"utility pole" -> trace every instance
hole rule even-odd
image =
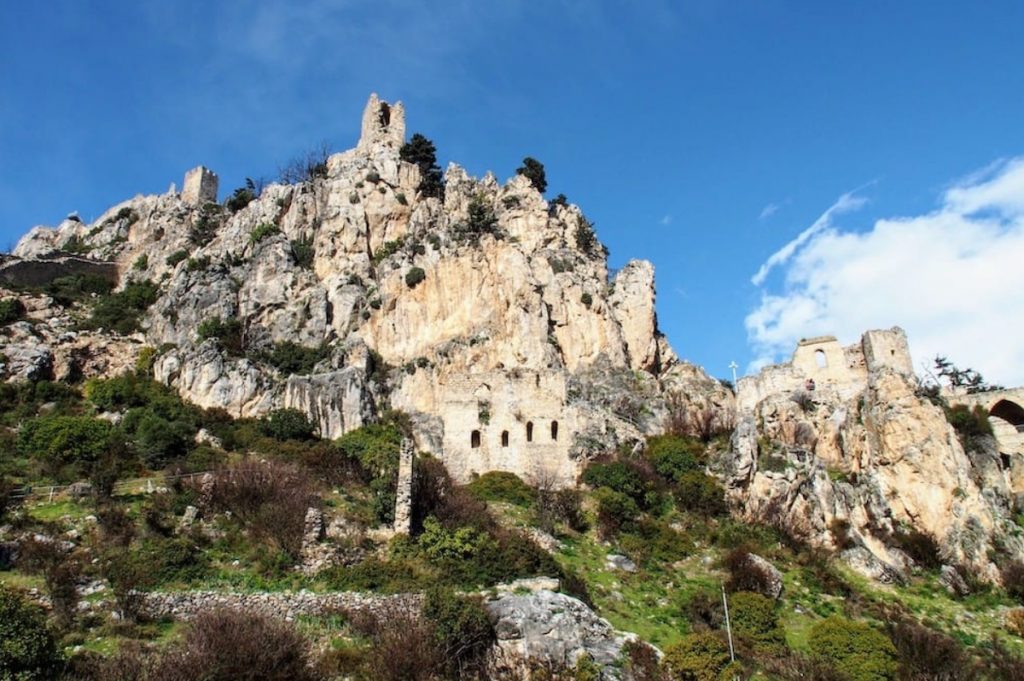
[[[735,657],[733,641],[731,630],[731,625],[729,615],[726,592],[723,585],[721,586],[725,616],[731,662],[735,662]]]
[[[737,362],[733,361],[729,364],[729,368],[732,370],[733,382],[734,387],[737,381],[737,375],[736,371],[738,368]]]

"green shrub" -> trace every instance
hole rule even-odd
[[[618,537],[618,543],[623,552],[639,564],[649,564],[656,567],[671,564],[686,557],[691,553],[692,541],[685,535],[675,530],[664,521],[643,517],[630,527],[629,531],[620,533]]]
[[[468,215],[466,221],[456,225],[453,230],[455,237],[461,241],[467,242],[476,245],[483,234],[497,234],[497,219],[488,199],[483,194],[477,194],[471,200],[468,206]]]
[[[261,426],[265,434],[277,440],[307,440],[314,437],[314,426],[310,422],[304,412],[291,408],[272,410]]]
[[[673,482],[679,482],[686,473],[703,470],[704,460],[704,448],[698,440],[673,435],[663,435],[650,438],[647,443],[646,454],[659,475]]]
[[[593,299],[590,293],[584,292],[581,297],[581,303],[589,308],[592,305]]]
[[[26,421],[18,433],[17,446],[20,453],[24,456],[41,460],[50,471],[55,472],[66,466],[76,466],[78,471],[96,461],[113,446],[115,431],[109,422],[85,416],[43,416]]]
[[[945,408],[945,414],[948,421],[956,431],[965,449],[972,449],[979,444],[980,439],[993,435],[992,426],[988,419],[988,411],[980,405],[975,405],[973,410],[965,405],[960,404]]]
[[[896,649],[889,638],[866,623],[853,621],[837,616],[832,616],[813,625],[808,635],[808,646],[813,656],[844,671],[852,681],[888,681],[895,678],[897,669]]]
[[[409,288],[414,288],[426,278],[426,273],[421,267],[413,267],[405,274],[405,282]]]
[[[247,180],[247,186],[235,189],[232,195],[225,201],[225,205],[231,213],[236,213],[244,208],[250,203],[257,198],[255,188],[251,180]]]
[[[934,570],[941,568],[943,561],[939,545],[932,534],[915,530],[904,531],[900,530],[891,535],[892,542],[903,551],[919,566],[925,569]]]
[[[742,591],[732,594],[729,600],[731,624],[735,635],[739,638],[745,640],[759,653],[776,654],[783,652],[786,646],[785,634],[778,620],[775,601],[757,593]]]
[[[286,375],[304,375],[311,374],[318,363],[330,355],[330,348],[324,344],[314,348],[305,347],[290,341],[284,341],[273,345],[271,349],[259,355],[259,359],[276,368]]]
[[[423,590],[436,583],[437,578],[433,573],[425,571],[423,567],[414,561],[401,557],[393,557],[386,561],[373,556],[359,563],[349,566],[338,565],[327,568],[318,573],[317,578],[324,583],[325,588],[334,591],[347,591],[393,593],[405,593]]]
[[[535,490],[529,486],[513,473],[501,471],[491,471],[478,477],[467,485],[467,490],[475,497],[483,501],[489,501],[504,502],[523,507],[530,507],[534,502],[537,495]]]
[[[148,268],[148,254],[143,254],[136,259],[133,264],[133,270],[138,271],[142,271]]]
[[[184,250],[179,250],[166,257],[165,263],[169,266],[174,267],[181,262],[188,258],[188,252]]]
[[[705,473],[698,471],[689,471],[680,477],[675,493],[676,501],[679,508],[709,517],[726,515],[728,509],[725,499],[724,490],[718,481]]]
[[[256,244],[269,237],[279,234],[281,233],[277,226],[271,223],[261,223],[251,231],[249,239],[251,244]]]
[[[242,323],[234,317],[223,321],[220,317],[213,317],[202,322],[196,330],[199,340],[216,339],[229,356],[242,356],[244,352]]]
[[[311,269],[313,265],[315,254],[314,243],[312,239],[299,239],[290,241],[291,252],[293,259],[296,265],[304,269]]]
[[[646,496],[650,490],[649,486],[637,469],[622,461],[591,462],[584,470],[582,477],[583,482],[592,487],[596,488],[605,487],[629,497],[638,504],[643,504]]]
[[[67,306],[74,302],[89,299],[93,294],[103,296],[109,294],[114,287],[114,283],[106,278],[94,274],[72,275],[55,278],[42,289],[62,306]]]
[[[189,258],[186,265],[186,272],[204,272],[209,269],[211,262],[210,258],[207,256],[202,256],[197,258]]]
[[[639,516],[640,510],[634,500],[629,496],[608,487],[599,487],[593,495],[597,508],[598,529],[602,537],[607,538],[613,537],[622,529],[627,526]]]
[[[16,299],[5,299],[0,301],[0,326],[12,323],[21,320],[24,316],[26,311],[24,306],[20,300]]]
[[[580,216],[574,235],[577,247],[586,254],[593,254],[596,249],[601,248],[593,228],[593,224],[583,216]]]
[[[374,496],[374,509],[376,517],[380,522],[389,523],[393,521],[394,502],[402,431],[394,421],[377,424],[371,424],[345,434],[335,442],[338,448],[348,457],[357,461],[369,475],[371,490]]]
[[[122,422],[125,431],[131,433],[136,450],[148,467],[155,470],[162,468],[173,460],[185,458],[192,446],[196,429],[192,423],[166,419],[148,408],[134,409],[126,415]]]
[[[719,681],[720,675],[730,663],[730,656],[727,643],[718,636],[709,632],[699,632],[688,635],[678,642],[666,648],[663,663],[669,678],[673,681]]]
[[[52,633],[48,630],[44,610],[31,604],[21,595],[0,583],[0,679],[14,681],[46,681],[57,677],[63,664],[62,656]]]
[[[93,246],[85,242],[83,238],[77,235],[73,235],[67,240],[66,240],[61,248],[64,252],[81,255],[86,254],[92,250]]]
[[[159,297],[159,287],[151,281],[129,282],[122,291],[101,297],[94,306],[91,316],[84,326],[93,329],[102,328],[122,334],[129,334],[138,330],[140,317]]]
[[[480,598],[458,595],[449,588],[432,588],[425,595],[422,614],[431,625],[436,641],[441,647],[450,678],[468,678],[470,670],[483,670],[486,655],[496,638],[493,626]]]

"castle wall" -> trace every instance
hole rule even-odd
[[[193,205],[200,206],[208,202],[217,202],[219,180],[217,175],[203,166],[199,166],[188,171],[185,176],[181,198],[183,202]]]

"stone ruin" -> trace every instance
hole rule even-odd
[[[188,171],[185,175],[181,198],[183,202],[197,206],[201,206],[209,202],[217,202],[219,180],[217,175],[204,166],[199,166]]]
[[[405,117],[404,108],[402,102],[397,102],[392,105],[380,99],[376,93],[372,93],[364,109],[361,128],[361,134],[357,149],[365,151],[379,144],[395,147],[401,147],[405,141]]]

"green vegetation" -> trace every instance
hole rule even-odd
[[[6,325],[21,320],[25,314],[25,308],[19,299],[4,299],[0,301],[0,326]]]
[[[491,471],[477,477],[467,486],[467,491],[474,497],[482,501],[493,502],[502,502],[524,507],[530,507],[536,501],[537,492],[513,473],[500,471]]]
[[[535,189],[542,194],[546,191],[547,187],[546,174],[543,164],[531,157],[527,157],[523,159],[523,165],[516,170],[517,174],[527,177]]]
[[[119,292],[102,296],[96,301],[89,319],[83,323],[84,328],[103,329],[121,334],[129,334],[138,330],[141,316],[157,299],[159,292],[159,286],[146,280],[140,282],[130,282]]]
[[[219,317],[213,317],[202,322],[196,330],[199,340],[216,339],[229,356],[244,356],[243,325],[236,317],[223,320]]]
[[[483,194],[477,194],[470,202],[468,208],[468,215],[466,220],[454,226],[453,231],[456,238],[461,241],[474,245],[478,244],[481,237],[486,234],[498,236],[497,218],[489,201]]]
[[[280,231],[277,226],[271,223],[261,223],[251,231],[249,238],[251,244],[256,244],[269,237],[280,234]]]
[[[174,267],[181,262],[188,259],[188,252],[184,250],[179,250],[166,257],[165,263],[169,266]]]
[[[0,583],[0,679],[15,681],[46,681],[55,677],[63,665],[62,656],[53,637],[46,624],[45,614],[42,609],[29,603],[14,591]]]
[[[225,206],[231,213],[237,213],[258,197],[259,193],[252,179],[247,178],[244,187],[236,188],[232,194],[225,202]]]
[[[301,268],[306,269],[311,269],[313,265],[315,254],[314,244],[312,239],[300,239],[290,241],[291,252],[295,264]]]
[[[419,168],[421,177],[418,191],[425,198],[431,197],[443,200],[444,196],[444,189],[443,176],[436,159],[436,148],[432,141],[419,133],[414,133],[408,142],[403,145],[400,150],[400,157],[403,161],[414,164]]]
[[[264,362],[274,367],[286,375],[306,375],[312,373],[318,363],[330,356],[330,348],[326,345],[311,348],[299,345],[290,341],[276,343],[268,350],[261,353],[256,353],[253,358]]]
[[[865,623],[832,616],[812,626],[808,638],[809,650],[813,656],[840,670],[853,681],[888,681],[895,678],[898,667],[896,650],[891,640],[884,634]]]
[[[405,274],[405,282],[409,288],[414,288],[426,278],[426,273],[421,267],[413,267]]]
[[[602,248],[598,240],[592,223],[581,215],[578,220],[577,227],[574,233],[577,248],[589,255],[593,255]]]
[[[290,408],[272,410],[262,425],[263,433],[278,440],[307,440],[312,438],[314,434],[314,427],[309,421],[304,412]]]

